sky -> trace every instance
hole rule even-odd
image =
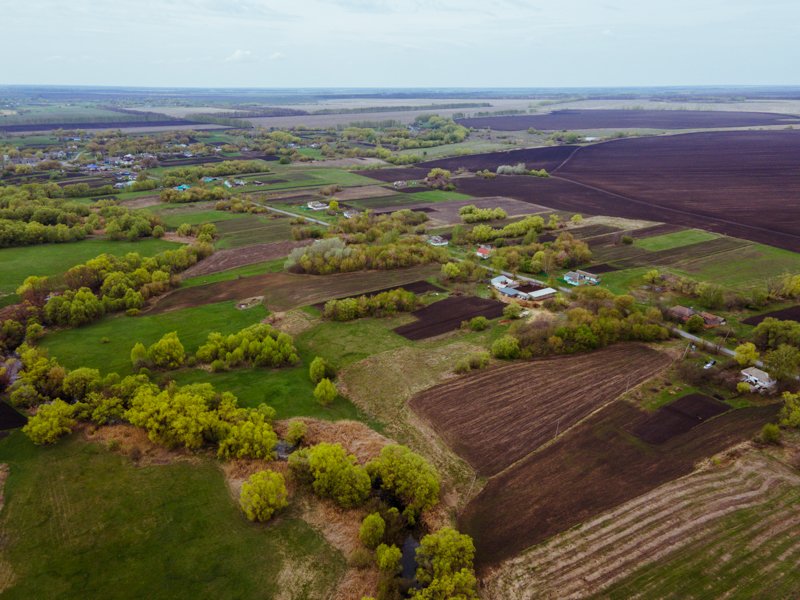
[[[0,84],[33,84],[195,87],[561,87],[695,85],[800,85],[800,2],[793,0],[177,0],[0,0],[1,43],[5,56],[0,72]]]

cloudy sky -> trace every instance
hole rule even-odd
[[[0,0],[4,58],[0,74],[0,84],[60,84],[229,87],[404,87],[429,86],[498,87],[771,84],[800,84],[797,60],[800,55],[800,2],[793,0],[203,0]]]

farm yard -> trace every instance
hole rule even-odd
[[[482,475],[491,476],[518,461],[567,430],[586,416],[652,376],[671,362],[666,354],[638,345],[619,345],[593,353],[542,359],[487,369],[434,387],[414,397],[410,403],[411,408],[425,418],[450,446]]]
[[[564,434],[552,444],[530,454],[490,479],[484,488],[467,506],[459,520],[461,528],[475,538],[477,550],[476,559],[483,569],[496,564],[532,546],[674,479],[689,474],[697,462],[751,437],[776,415],[776,406],[731,410],[657,446],[647,444],[628,433],[649,415],[619,400],[607,406]]]
[[[759,126],[774,126],[800,124],[800,118],[795,115],[784,115],[773,113],[725,111],[715,110],[667,110],[561,109],[546,114],[481,117],[456,120],[462,125],[473,128],[489,128],[500,131],[510,131],[525,130],[529,128],[548,131],[555,130],[637,129],[702,129]]]
[[[796,505],[800,497],[800,478],[795,470],[775,458],[747,448],[742,456],[732,453],[719,465],[705,463],[699,470],[654,489],[526,551],[502,564],[486,581],[485,597],[491,600],[549,598],[577,599],[591,597],[614,598],[660,598],[678,595],[683,598],[714,598],[728,595],[758,597],[759,591],[769,588],[775,597],[788,598],[798,593],[800,581],[792,569],[776,579],[775,568],[798,560]]]

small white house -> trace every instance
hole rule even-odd
[[[329,204],[314,200],[307,203],[307,207],[311,210],[316,211],[324,210],[328,209],[328,205]]]
[[[500,275],[491,279],[492,286],[499,290],[506,288],[514,289],[520,285],[518,281],[512,279],[504,275]]]
[[[762,370],[755,367],[750,367],[741,371],[742,381],[748,383],[754,391],[771,391],[777,384],[777,382],[769,376],[769,374]]]
[[[433,246],[439,247],[448,246],[449,244],[448,240],[447,240],[441,236],[437,235],[433,235],[427,238],[428,243]]]

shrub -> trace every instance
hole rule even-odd
[[[769,444],[780,444],[782,433],[778,425],[771,423],[766,423],[763,427],[760,433],[759,438],[762,443]]]
[[[64,435],[69,434],[76,423],[73,417],[74,408],[62,400],[57,399],[49,404],[42,404],[35,415],[29,419],[27,424],[23,428],[23,432],[37,445],[52,444]]]
[[[293,446],[296,446],[301,443],[307,434],[307,426],[305,422],[298,420],[291,420],[288,426],[286,436],[286,441]]]
[[[475,552],[475,547],[471,538],[467,534],[462,534],[450,527],[446,527],[423,537],[416,554],[418,567],[417,572],[417,579],[421,585],[431,585],[435,580],[451,576],[465,569],[472,572]]]
[[[159,340],[149,347],[147,351],[147,356],[150,363],[157,368],[174,369],[179,367],[185,362],[185,350],[178,337],[177,332],[171,332],[166,334]]]
[[[483,316],[477,316],[472,318],[469,322],[469,328],[473,331],[483,331],[489,327],[489,322],[487,318]]]
[[[492,354],[495,358],[506,359],[513,359],[518,358],[520,351],[519,341],[514,337],[510,335],[505,335],[495,341],[492,345],[491,350]]]
[[[381,572],[388,575],[396,575],[400,570],[400,563],[402,556],[401,550],[395,545],[380,544],[377,548],[375,554],[376,564]]]
[[[264,522],[269,520],[277,511],[288,505],[288,496],[283,476],[273,471],[267,470],[255,473],[243,483],[240,495],[240,505],[247,518],[252,521]]]
[[[703,331],[705,324],[704,320],[699,314],[694,314],[687,320],[685,324],[685,328],[688,332],[693,333],[698,333]]]
[[[750,386],[747,382],[739,381],[736,386],[737,392],[741,394],[748,393],[750,392]]]
[[[523,310],[522,306],[516,302],[512,302],[504,307],[503,312],[503,317],[510,319],[519,319]]]
[[[370,477],[365,469],[357,464],[355,456],[348,454],[340,444],[320,443],[315,446],[292,453],[289,458],[289,466],[292,474],[300,483],[309,483],[316,494],[324,498],[329,498],[341,506],[346,508],[361,505],[367,498],[371,489]]]
[[[335,375],[335,371],[332,366],[330,366],[324,358],[317,356],[312,361],[309,367],[309,375],[312,382],[317,384],[324,378],[332,379]]]
[[[266,367],[280,367],[297,363],[299,358],[291,336],[275,329],[269,325],[261,323],[248,327],[237,332],[226,336],[218,332],[209,333],[206,343],[198,349],[196,357],[199,362],[213,365],[219,361],[228,369],[245,366]]]
[[[382,541],[385,533],[386,527],[385,522],[379,513],[375,512],[368,515],[364,518],[359,529],[359,538],[364,545],[371,549],[375,549]]]
[[[627,235],[623,235],[621,239],[622,243],[626,245],[632,245],[634,241],[634,237]]]
[[[330,405],[335,399],[337,395],[337,391],[335,386],[328,378],[323,378],[318,383],[314,391],[314,397],[321,405],[326,406]]]

